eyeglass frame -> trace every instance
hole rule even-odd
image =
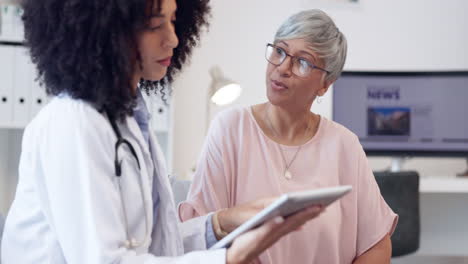
[[[304,60],[311,69],[311,71],[314,69],[318,69],[325,72],[325,73],[330,74],[330,71],[326,70],[323,68],[319,67],[312,63],[308,60],[302,57],[292,55],[286,52],[287,51],[283,48],[271,43],[267,43],[266,46],[265,55],[265,59],[270,63],[273,65],[278,66],[282,65],[288,56],[289,58],[290,56],[291,60],[295,60],[301,59]],[[272,63],[268,58],[267,53],[269,47],[282,50],[286,56],[284,58],[279,64]],[[299,77],[306,77],[310,75],[310,71],[307,76],[301,76],[295,73],[294,73],[291,68],[291,72],[295,75]],[[293,61],[293,65],[294,65],[294,61]]]

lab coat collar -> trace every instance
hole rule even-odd
[[[152,131],[154,131],[150,123],[149,126],[149,143],[145,139],[138,124],[133,116],[128,116],[122,126],[122,133],[128,129],[129,136],[136,141],[139,146],[141,153],[153,161],[154,177],[152,180],[152,197],[160,196],[157,211],[154,207],[152,211],[157,215],[150,216],[157,225],[165,228],[154,228],[152,234],[152,242],[150,246],[149,251],[156,255],[163,256],[181,256],[184,252],[184,247],[179,226],[179,219],[177,216],[173,194],[166,168],[164,156],[156,138]]]
[[[145,155],[151,156],[149,152],[149,147],[147,142],[146,141],[138,124],[133,116],[130,116],[126,118],[126,120],[127,126],[130,132],[130,133],[137,141]],[[150,132],[151,134],[151,129]]]

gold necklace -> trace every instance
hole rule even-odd
[[[284,168],[283,177],[290,181],[292,178],[292,174],[289,169],[295,160],[298,154],[302,147],[302,145],[299,146],[293,157],[289,163],[287,162],[282,148],[280,144],[278,142],[277,144],[278,145],[283,160],[285,169]],[[268,104],[267,103],[267,108],[265,112],[265,118],[268,124],[270,130],[274,133],[275,137],[280,138],[279,135],[274,128],[270,119],[268,115],[268,113],[270,105]],[[304,134],[304,138],[310,127],[310,122],[308,122],[307,127]]]

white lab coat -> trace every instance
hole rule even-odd
[[[147,150],[147,144],[134,118],[129,117],[119,125],[123,137],[129,141],[135,149],[141,165],[140,172],[135,159],[125,147],[119,148],[119,156],[122,160],[122,185],[127,214],[130,235],[141,241],[145,234],[145,215],[139,181],[142,180],[144,202],[146,202],[151,235],[148,242],[135,250],[129,250],[122,245],[127,238],[122,205],[120,199],[114,167],[114,160],[116,137],[106,116],[100,113],[88,103],[66,97],[60,97],[52,100],[27,127],[24,133],[19,170],[19,181],[15,199],[7,217],[2,246],[2,264],[43,263],[77,263],[81,264],[130,263],[225,263],[226,250],[208,251],[199,251],[206,249],[205,232],[206,216],[180,225],[176,212],[169,181],[160,149],[154,136],[150,136],[150,147],[153,157]],[[153,198],[156,193],[159,197],[159,206],[156,215],[157,219],[153,219]],[[154,167],[148,161],[153,158]]]

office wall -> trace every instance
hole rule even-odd
[[[271,41],[276,29],[287,16],[305,8],[321,8],[332,16],[340,29],[346,34],[349,44],[349,52],[346,69],[353,70],[468,70],[468,19],[464,14],[464,10],[468,10],[468,2],[463,0],[414,0],[410,1],[398,0],[360,0],[358,4],[342,4],[329,0],[292,0],[288,1],[274,0],[240,0],[234,1],[212,0],[213,15],[209,32],[203,37],[201,46],[196,50],[189,65],[174,85],[175,110],[174,121],[174,153],[173,166],[175,173],[182,177],[188,177],[188,171],[194,164],[200,152],[205,132],[205,117],[206,91],[210,84],[209,68],[214,65],[219,65],[228,77],[240,82],[244,90],[236,105],[245,106],[265,101],[264,75],[266,64],[264,57],[265,43]],[[464,169],[464,161],[460,159],[413,159],[408,164],[408,168],[418,169],[425,175],[452,175]],[[320,105],[313,106],[313,110],[331,118],[331,93],[328,93]],[[372,164],[375,169],[385,168],[389,163],[389,159],[371,159]],[[213,109],[213,114],[219,109]]]

